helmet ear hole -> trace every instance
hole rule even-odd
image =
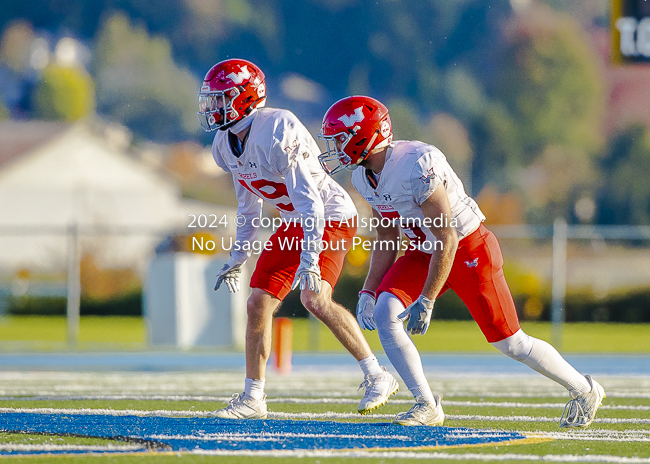
[[[357,146],[361,146],[365,144],[367,140],[367,138],[364,138],[360,140],[354,145]]]

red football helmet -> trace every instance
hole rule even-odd
[[[334,174],[343,169],[354,169],[367,157],[369,152],[377,148],[381,148],[389,144],[392,139],[392,128],[388,110],[382,103],[373,98],[365,96],[351,96],[338,101],[331,106],[324,116],[321,131],[317,137],[325,140],[327,144],[327,151],[319,156],[319,161],[327,173]],[[327,163],[333,161],[337,161],[337,165],[330,169]]]
[[[211,68],[206,75],[198,95],[199,107],[198,117],[204,131],[225,130],[249,114],[255,108],[263,105],[266,98],[265,77],[263,73],[257,66],[250,62],[242,59],[230,59],[218,63]]]

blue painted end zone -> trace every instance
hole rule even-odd
[[[281,450],[312,450],[389,449],[488,444],[494,444],[526,438],[523,434],[511,432],[442,427],[405,427],[388,423],[348,423],[328,421],[266,420],[229,420],[198,418],[120,416],[73,414],[48,414],[16,412],[0,414],[0,430],[33,433],[66,434],[105,438],[126,437],[135,440],[149,442],[157,448],[169,451],[218,450],[274,451]],[[57,451],[36,451],[0,450],[0,454],[34,454],[46,452],[51,454]],[[59,451],[66,454],[72,451]],[[115,449],[106,452],[115,453]]]

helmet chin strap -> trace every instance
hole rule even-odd
[[[376,130],[373,135],[369,142],[362,152],[356,164],[360,164],[362,161],[366,159],[369,153],[371,148],[379,134],[379,130]]]
[[[257,112],[257,108],[255,108],[246,116],[237,122],[229,128],[232,133],[237,134],[243,131],[249,127],[253,123],[255,113]]]

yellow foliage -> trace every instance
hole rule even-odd
[[[360,245],[351,247],[347,255],[347,260],[352,266],[359,267],[363,266],[366,262],[370,256],[370,251],[366,250]]]
[[[195,181],[196,177],[201,174],[198,164],[200,161],[199,154],[203,148],[198,144],[190,142],[185,142],[173,146],[164,166],[179,177],[185,183],[190,184]]]
[[[140,280],[135,271],[129,268],[109,269],[101,268],[97,263],[95,257],[91,254],[83,253],[80,263],[80,275],[82,294],[85,297],[98,301],[106,300],[133,292],[141,286]]]
[[[34,110],[37,117],[53,120],[75,121],[93,114],[95,110],[95,95],[94,82],[88,73],[83,69],[63,67],[55,65],[49,65],[43,71],[42,78],[35,91],[34,100]]]
[[[530,271],[523,269],[518,266],[508,262],[504,266],[504,271],[507,279],[508,285],[515,301],[520,309],[524,320],[539,320],[542,314],[544,307],[542,299],[542,294],[544,290],[544,284],[540,276]]]
[[[481,191],[476,198],[480,208],[486,217],[486,224],[492,225],[515,224],[519,224],[524,223],[523,214],[523,207],[521,199],[513,193],[500,193],[495,186],[488,184]]]

